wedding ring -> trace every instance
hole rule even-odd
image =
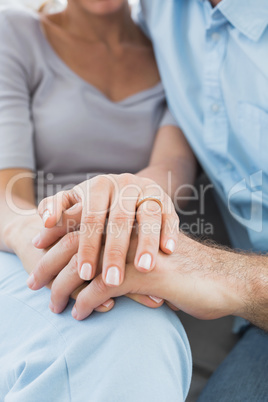
[[[138,209],[144,202],[148,201],[152,201],[156,202],[160,207],[162,212],[163,205],[160,199],[160,197],[154,196],[147,196],[145,197],[140,199],[137,204],[136,209],[137,211]]]

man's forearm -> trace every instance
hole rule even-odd
[[[204,245],[207,249],[207,261],[209,264],[210,275],[214,275],[217,280],[222,282],[226,288],[228,287],[231,292],[230,295],[238,295],[241,299],[241,306],[237,312],[234,311],[234,315],[238,315],[248,320],[253,324],[267,331],[268,331],[268,256],[252,254],[240,253],[216,247],[211,247]],[[227,296],[226,303],[232,302]]]

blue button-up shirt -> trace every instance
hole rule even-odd
[[[141,0],[139,11],[139,19],[152,40],[161,76],[165,87],[170,108],[180,125],[201,164],[213,183],[219,198],[219,202],[233,245],[240,248],[263,252],[268,251],[268,27],[268,0],[222,0],[214,9],[207,0]]]

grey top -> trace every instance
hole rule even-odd
[[[112,102],[96,88],[81,78],[66,65],[55,52],[44,35],[38,14],[24,10],[10,10],[0,11],[0,169],[13,168],[25,168],[39,172],[39,184],[47,188],[43,195],[52,194],[62,189],[62,186],[70,187],[84,180],[89,175],[101,173],[119,173],[126,172],[135,173],[148,164],[156,133],[160,126],[169,125],[177,125],[166,105],[164,89],[161,83],[152,88],[133,95],[119,102]]]

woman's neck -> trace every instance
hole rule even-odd
[[[210,0],[210,2],[214,8],[219,2],[220,4],[221,0],[220,0]]]
[[[58,14],[58,22],[60,26],[71,34],[82,40],[89,42],[102,42],[111,47],[133,38],[137,30],[135,25],[131,18],[130,11],[127,3],[118,11],[108,15],[100,16],[92,14],[86,11],[73,2],[69,2],[67,7],[62,13]]]

